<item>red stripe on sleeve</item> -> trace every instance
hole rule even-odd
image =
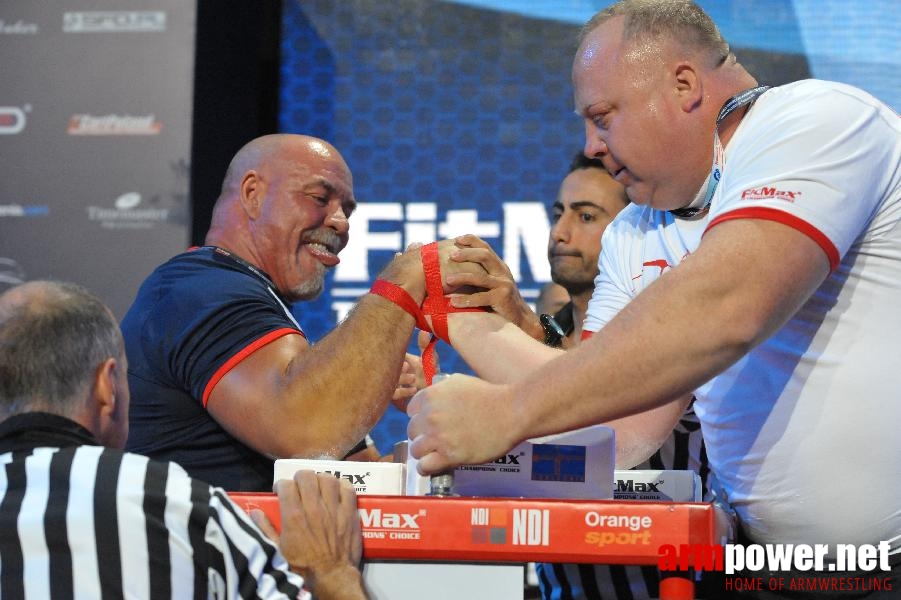
[[[204,407],[206,407],[210,394],[216,385],[227,373],[244,359],[260,348],[277,339],[290,334],[296,334],[303,335],[303,333],[295,329],[287,328],[282,328],[271,332],[254,341],[238,352],[222,365],[212,376],[206,386],[203,392],[202,402]]]
[[[593,336],[594,332],[593,331],[583,330],[580,337],[580,341],[584,341],[588,339]]]
[[[827,256],[830,266],[830,271],[834,271],[840,263],[839,251],[829,238],[818,229],[802,219],[796,216],[780,210],[761,207],[751,207],[732,211],[716,218],[705,228],[705,233],[715,226],[725,221],[747,218],[767,220],[781,223],[791,227],[807,236],[820,246]]]

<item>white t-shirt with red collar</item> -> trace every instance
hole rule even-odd
[[[779,221],[802,232],[818,243],[829,259],[833,271],[803,307],[785,326],[722,374],[696,391],[695,409],[700,419],[712,468],[748,534],[756,543],[829,543],[872,544],[901,536],[901,205],[901,119],[886,106],[855,87],[830,82],[807,80],[769,90],[756,101],[726,147],[723,172],[708,215],[694,220],[677,219],[668,213],[633,205],[622,211],[604,233],[599,273],[584,329],[596,332],[643,289],[698,248],[704,232],[729,219],[749,218]],[[684,319],[704,319],[704,306]],[[892,541],[892,549],[901,548],[901,538]]]

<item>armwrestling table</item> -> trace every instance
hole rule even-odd
[[[363,533],[363,556],[366,563],[385,561],[452,563],[524,563],[531,562],[657,565],[663,545],[671,545],[678,551],[682,545],[704,545],[725,544],[733,538],[734,524],[725,511],[711,503],[692,503],[610,500],[598,501],[471,497],[390,496],[360,495],[357,499]],[[280,528],[278,501],[274,494],[229,493],[230,497],[245,510],[258,508],[264,511],[276,527]],[[689,580],[674,577],[661,579],[661,600],[680,600],[693,598],[693,585]],[[436,597],[421,588],[418,597]],[[446,586],[455,587],[459,581],[447,581]],[[429,582],[437,587],[442,582]]]

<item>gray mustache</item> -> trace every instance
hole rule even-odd
[[[330,230],[325,229],[323,230],[317,230],[307,233],[302,237],[302,241],[309,243],[316,243],[324,245],[331,253],[338,253],[341,248],[341,240],[337,234]]]

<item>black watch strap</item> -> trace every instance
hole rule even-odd
[[[561,347],[563,338],[565,337],[565,332],[557,322],[553,315],[547,314],[540,314],[539,319],[544,332],[544,344],[556,348]]]

